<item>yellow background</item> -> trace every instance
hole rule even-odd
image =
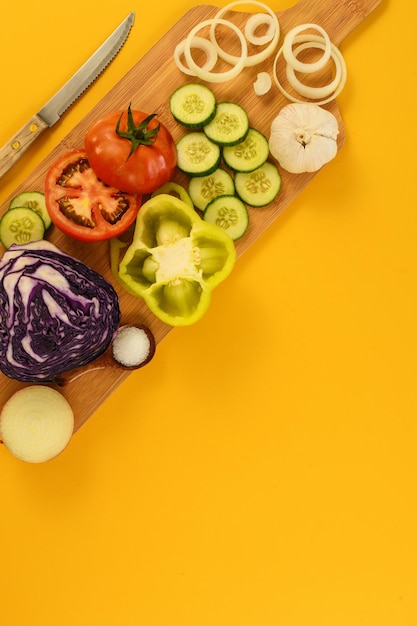
[[[417,195],[416,190],[416,4],[405,0],[382,0],[380,7],[340,45],[349,70],[348,84],[338,100],[348,135],[342,151],[239,261],[232,277],[217,289],[211,308],[197,325],[168,333],[151,364],[129,378],[76,434],[67,450],[55,460],[37,467],[17,461],[4,448],[0,450],[0,619],[3,626],[138,626],[412,626],[417,623],[416,368]],[[73,0],[69,3],[21,0],[2,4],[0,30],[1,86],[0,111],[0,144],[4,143],[63,83],[131,10],[136,10],[136,22],[124,49],[97,82],[0,182],[3,200],[191,5],[192,1]],[[274,0],[269,5],[276,11],[292,6],[290,0]]]

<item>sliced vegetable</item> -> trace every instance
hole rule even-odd
[[[151,195],[153,197],[162,193],[175,195],[188,204],[192,207],[194,206],[192,201],[190,197],[185,188],[181,185],[173,181],[169,181],[171,182],[166,183],[161,187],[154,191]]]
[[[74,416],[71,406],[62,394],[52,388],[41,385],[32,385],[19,390],[12,395],[3,407],[0,416],[0,438],[10,453],[20,460],[31,463],[41,463],[51,460],[61,453],[67,446],[72,436],[74,428]]]
[[[13,246],[6,251],[0,261],[0,370],[7,376],[22,382],[43,382],[52,381],[66,372],[91,362],[106,350],[119,326],[120,312],[118,297],[113,287],[98,273],[78,260],[64,253],[48,241],[38,241],[19,246]]]
[[[157,119],[156,113],[149,115],[141,111],[132,110],[130,105],[126,111],[116,111],[108,114],[97,120],[88,130],[85,136],[85,149],[91,166],[98,178],[108,185],[128,193],[140,195],[151,193],[171,179],[174,173],[176,164],[176,153],[174,140],[165,125]]]
[[[271,14],[263,13],[257,13],[250,16],[247,20],[244,31],[247,41],[254,45],[261,46],[270,43],[273,39],[275,35],[277,21],[273,18]],[[266,25],[267,27],[266,32],[262,35],[257,35],[257,31]]]
[[[31,209],[26,207],[16,207],[8,210],[2,217],[0,221],[0,238],[1,242],[5,248],[9,248],[13,244],[22,244],[43,239],[45,231],[45,224],[40,215]]]
[[[204,63],[201,67],[201,70],[205,71],[209,71],[214,68],[218,59],[216,48],[212,42],[202,37],[195,36],[190,43],[190,49],[198,49],[203,51],[206,55],[206,59]],[[195,73],[191,71],[188,67],[183,64],[182,57],[184,54],[185,40],[181,40],[176,46],[174,50],[174,60],[178,68],[184,73],[191,76],[195,76]]]
[[[233,22],[219,18],[215,18],[205,20],[195,26],[189,33],[184,42],[184,55],[189,69],[196,76],[208,83],[222,83],[232,79],[239,75],[239,74],[245,66],[247,58],[247,42],[242,32]],[[232,30],[239,38],[241,53],[239,57],[234,57],[234,61],[231,68],[222,72],[216,72],[204,69],[195,62],[191,52],[192,45],[195,37],[199,31],[208,26],[215,27],[219,25],[224,26]]]
[[[215,95],[207,86],[197,83],[188,83],[176,89],[171,96],[169,103],[171,112],[175,120],[187,128],[199,129],[209,123],[215,115],[217,103]]]
[[[324,68],[326,64],[329,60],[331,55],[331,43],[328,35],[324,28],[317,24],[311,23],[306,23],[304,24],[300,24],[292,28],[285,36],[283,44],[282,53],[286,61],[295,71],[305,73],[312,73]],[[293,45],[296,41],[297,36],[302,32],[311,29],[320,33],[323,44],[324,42],[323,53],[319,59],[315,61],[302,62],[298,59],[298,55],[293,50]],[[311,36],[307,35],[308,40],[311,41]]]
[[[252,172],[246,173],[240,172],[235,175],[235,183],[236,191],[241,200],[250,206],[255,207],[262,207],[268,205],[275,199],[279,192],[281,187],[281,178],[277,168],[273,163],[267,161],[260,167]]]
[[[223,158],[226,165],[231,169],[235,171],[245,172],[249,172],[254,170],[261,166],[267,159],[269,155],[269,147],[267,138],[261,132],[254,128],[250,128],[246,137],[243,141],[234,146],[224,147],[223,152]]]
[[[46,175],[45,188],[45,197],[47,209],[52,221],[61,231],[75,239],[86,242],[103,240],[115,237],[126,231],[135,220],[141,201],[141,197],[123,192],[113,187],[105,185],[97,176],[91,167],[85,151],[80,149],[67,152],[52,165]]]
[[[263,62],[272,55],[278,45],[280,34],[280,28],[277,16],[274,11],[264,3],[253,0],[248,2],[244,1],[233,2],[220,9],[213,19],[205,20],[194,27],[189,33],[185,40],[179,43],[175,48],[174,59],[178,68],[186,74],[198,77],[206,82],[215,83],[222,83],[234,78],[246,67],[250,67]],[[245,25],[245,34],[230,20],[225,19],[225,14],[231,9],[238,5],[246,6],[250,4],[262,9],[266,13],[258,13],[250,16]],[[224,40],[223,33],[218,38],[218,32],[222,27],[226,27],[232,30],[239,39],[240,47],[240,56],[229,54],[220,44],[218,40]],[[194,59],[191,52],[192,48],[201,48],[207,53],[207,61],[202,65],[198,65]],[[231,65],[231,69],[220,72],[212,71],[217,62],[217,56]],[[209,40],[204,44],[205,39],[196,34],[208,26],[210,27]],[[254,54],[248,54],[248,43],[257,46],[267,46]],[[267,31],[261,35],[257,34],[257,29],[266,25]],[[182,53],[186,59],[187,67],[182,63],[181,58]]]
[[[216,197],[222,195],[232,195],[235,191],[234,181],[230,174],[224,169],[219,168],[209,175],[201,177],[194,177],[190,179],[188,190],[194,207],[202,211],[206,208],[207,204]]]
[[[129,244],[117,238],[112,238],[109,243],[110,261],[110,268],[113,276],[116,281],[123,287],[125,286],[120,278],[118,269],[121,250],[127,248]]]
[[[51,226],[51,220],[46,207],[45,196],[43,192],[37,191],[26,191],[20,193],[11,200],[9,208],[26,207],[31,209],[39,214],[45,223],[45,231]]]
[[[208,124],[204,126],[204,132],[211,141],[221,146],[230,146],[235,145],[244,140],[248,133],[249,129],[249,121],[247,113],[239,104],[232,102],[221,102],[217,104],[215,116]]]
[[[304,84],[295,74],[296,67],[288,62],[286,66],[286,74],[288,82],[294,91],[299,95],[305,98],[314,100],[317,105],[322,106],[332,101],[340,94],[344,87],[347,79],[347,71],[344,59],[339,49],[330,41],[330,56],[336,68],[335,76],[330,82],[323,86],[312,86]],[[324,53],[317,63],[321,62],[327,50],[327,42],[320,36],[310,34],[308,35],[300,35],[293,38],[293,42],[302,44],[293,50],[292,55],[296,60],[299,53],[309,48],[324,50]],[[278,76],[277,67],[279,58],[283,54],[284,46],[282,46],[276,56],[273,65],[273,75],[275,83],[283,95],[289,100],[294,103],[305,103],[306,101],[291,94],[284,88]]]
[[[180,170],[191,176],[207,176],[217,169],[221,160],[221,151],[219,146],[211,141],[209,139],[203,131],[193,131],[182,136],[177,143],[177,165]]]
[[[222,229],[230,236],[232,240],[236,240],[243,236],[247,229],[249,224],[249,218],[248,211],[245,205],[239,198],[234,195],[223,195],[212,200],[207,206],[204,212],[203,219],[214,224]]]
[[[150,309],[160,320],[172,326],[184,326],[194,323],[201,318],[209,306],[213,288],[228,276],[235,264],[236,252],[232,239],[218,227],[202,220],[190,206],[174,196],[161,194],[147,201],[142,207],[138,215],[134,237],[119,266],[119,275],[129,292],[143,298]]]
[[[325,99],[335,92],[340,87],[343,72],[342,65],[339,55],[335,55],[333,58],[335,67],[335,74],[332,80],[324,86],[315,86],[307,85],[301,81],[296,75],[293,67],[287,64],[286,72],[288,81],[295,91],[302,96],[315,100]],[[312,41],[310,40],[297,46],[294,50],[294,54],[298,55],[302,50],[313,48],[324,49],[324,44],[319,41]],[[303,41],[305,38],[300,37],[299,41]]]
[[[223,19],[227,12],[239,5],[246,7],[249,5],[255,6],[264,10],[266,14],[262,22],[259,13],[248,18],[245,29],[245,35],[250,38],[251,42],[260,45],[268,42],[268,46],[262,50],[252,55],[246,54],[244,65],[250,67],[264,62],[267,58],[273,54],[278,44],[280,36],[280,28],[278,18],[275,12],[267,5],[256,0],[240,0],[230,3],[220,9],[216,15],[210,30],[210,39],[216,46],[217,52],[222,59],[233,65],[238,62],[239,57],[226,53],[219,45],[215,35],[216,21]],[[254,42],[255,30],[254,26],[257,21],[258,25],[263,22],[270,25],[266,37],[269,41],[262,41],[262,43],[258,40]],[[270,38],[271,28],[273,32]]]
[[[331,112],[313,103],[292,103],[283,107],[279,113],[272,122],[270,131],[269,146],[272,155],[286,171],[296,174],[316,171],[336,156],[337,152],[337,139],[339,131],[337,119]]]

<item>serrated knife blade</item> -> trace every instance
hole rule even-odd
[[[56,93],[0,150],[0,178],[10,169],[40,135],[45,130],[54,125],[71,105],[96,79],[115,57],[125,42],[134,22],[135,13],[131,12],[95,52],[63,86]]]

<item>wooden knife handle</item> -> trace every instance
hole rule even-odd
[[[48,126],[39,116],[35,114],[0,150],[0,177],[2,177],[24,153],[31,145],[34,141]]]

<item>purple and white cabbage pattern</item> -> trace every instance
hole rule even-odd
[[[21,245],[12,245],[4,254],[0,261],[0,369],[6,376],[24,382],[49,382],[66,372],[91,362],[105,352],[117,332],[120,321],[120,309],[117,293],[104,277],[80,261],[66,254],[48,241],[39,241]]]

